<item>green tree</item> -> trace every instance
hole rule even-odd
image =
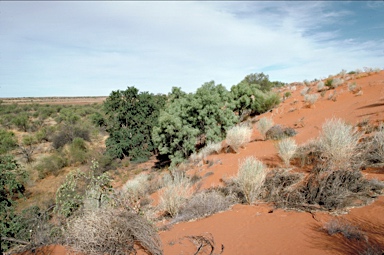
[[[139,93],[139,90],[134,87],[129,87],[124,91],[113,91],[104,103],[104,109],[106,116],[107,131],[110,135],[106,142],[107,151],[112,157],[117,158],[129,157],[134,160],[141,159],[147,159],[151,154],[155,148],[152,142],[151,135],[152,128],[156,125],[160,110],[165,103],[164,97],[158,95],[156,96],[147,92],[143,92]]]
[[[169,96],[170,99],[166,107],[160,114],[158,126],[155,126],[153,130],[153,139],[157,146],[160,154],[168,156],[171,160],[173,165],[181,162],[191,154],[196,151],[196,147],[201,147],[210,142],[216,142],[224,138],[227,130],[236,123],[237,119],[233,111],[234,106],[231,93],[227,91],[225,87],[221,85],[217,85],[212,81],[202,85],[194,94],[187,94],[183,92],[178,88],[173,88],[172,92]]]
[[[233,96],[235,105],[234,111],[238,113],[240,121],[247,115],[255,115],[263,113],[271,109],[280,103],[280,99],[278,95],[270,90],[277,82],[270,82],[268,75],[265,75],[262,73],[259,74],[252,74],[248,75],[238,84],[231,87],[231,92]]]
[[[13,120],[13,124],[18,127],[21,131],[27,132],[30,125],[29,124],[29,119],[27,114],[25,113],[24,113],[16,116]]]

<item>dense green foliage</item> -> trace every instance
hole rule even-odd
[[[110,135],[106,142],[107,149],[107,153],[116,158],[130,157],[131,159],[136,160],[143,158],[148,158],[155,149],[154,145],[151,139],[151,133],[152,129],[157,123],[159,112],[165,102],[164,97],[144,92],[139,93],[139,90],[134,87],[129,87],[124,91],[113,91],[104,103],[104,108],[106,115],[106,130]]]
[[[25,231],[19,221],[16,212],[15,213],[16,200],[22,196],[24,192],[24,186],[23,184],[25,180],[27,175],[26,173],[15,160],[12,156],[6,156],[2,155],[0,158],[0,232],[1,236],[11,237],[16,238],[20,236],[20,232]],[[6,251],[10,247],[11,243],[2,240],[1,251]]]
[[[197,150],[195,148],[204,146],[208,142],[216,142],[223,139],[227,130],[238,121],[233,111],[233,107],[232,96],[223,85],[216,85],[213,81],[204,84],[194,93],[187,94],[183,92],[178,88],[173,88],[172,92],[169,96],[170,100],[165,108],[160,114],[159,121],[159,125],[154,127],[153,132],[153,139],[158,147],[160,154],[168,156],[172,160],[172,164],[178,164],[191,154]]]
[[[0,128],[0,155],[8,152],[17,146],[17,142],[14,133]]]
[[[255,115],[263,113],[271,109],[279,104],[280,100],[279,96],[271,91],[272,87],[279,85],[279,82],[273,82],[269,81],[269,76],[262,73],[258,74],[252,74],[248,75],[238,84],[231,87],[231,92],[233,95],[235,106],[234,111],[237,112],[241,120],[246,114]]]

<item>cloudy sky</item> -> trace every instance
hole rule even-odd
[[[269,75],[271,80],[289,82],[323,78],[345,69],[349,71],[365,67],[384,68],[384,1],[375,1],[303,2],[285,1],[259,1],[167,2],[160,1],[146,2],[120,1],[115,2],[93,1],[0,1],[0,97],[57,96],[88,96],[109,95],[111,91],[134,86],[140,90],[155,93],[168,93],[174,85],[192,93],[205,82],[213,80],[229,88],[243,79],[246,74],[263,72]]]

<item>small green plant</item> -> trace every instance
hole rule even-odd
[[[58,153],[54,153],[54,154],[47,156],[44,157],[37,163],[36,168],[37,172],[38,170],[38,175],[39,179],[43,179],[48,176],[52,174],[57,177],[60,173],[60,170],[65,167],[67,166],[67,161],[63,156]]]
[[[327,79],[324,85],[327,87],[332,88],[332,85],[333,79]]]
[[[292,93],[289,91],[288,91],[284,93],[284,98],[288,98],[292,96]]]
[[[253,203],[257,197],[258,197],[266,176],[266,166],[260,161],[253,157],[248,157],[240,163],[239,170],[238,174],[236,178],[236,182],[240,188],[244,195],[246,201],[249,204]]]
[[[251,137],[252,133],[252,129],[244,125],[239,125],[231,128],[227,133],[226,140],[227,144],[237,152],[239,148],[250,142]]]

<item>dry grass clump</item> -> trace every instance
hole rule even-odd
[[[306,96],[305,94],[304,100],[308,107],[309,107],[315,104],[316,101],[318,100],[319,96],[318,94],[307,94]]]
[[[203,148],[197,153],[196,152],[190,155],[190,156],[189,160],[192,162],[198,162],[204,159],[208,156],[214,153],[218,154],[220,153],[222,149],[222,145],[221,142],[216,143],[210,142],[208,142],[206,146]]]
[[[328,163],[330,169],[344,168],[344,169],[349,167],[347,166],[351,166],[352,158],[357,156],[358,152],[357,150],[359,141],[361,137],[360,133],[356,132],[352,126],[347,124],[340,119],[332,119],[327,121],[322,127],[322,132],[318,140],[322,156]]]
[[[218,191],[213,190],[211,191],[201,192],[196,194],[189,199],[186,203],[184,207],[182,208],[177,216],[172,222],[174,223],[182,221],[188,221],[197,219],[209,216],[216,213],[227,210],[234,204],[235,204],[237,200],[234,196],[226,196],[222,194],[222,193]]]
[[[142,217],[138,215],[128,211],[113,209],[106,209],[104,210],[90,211],[79,217],[73,219],[69,222],[66,234],[67,245],[71,247],[74,251],[84,254],[97,254],[95,255],[114,254],[120,255],[127,254],[136,254],[135,244],[139,244],[145,250],[147,254],[158,255],[163,254],[160,239],[154,227]]]
[[[252,133],[252,129],[244,125],[237,125],[239,126],[235,126],[228,130],[227,134],[226,139],[227,144],[236,151],[241,147],[250,142],[251,137]]]
[[[297,145],[294,139],[290,138],[286,138],[279,141],[276,146],[277,148],[279,157],[282,159],[286,166],[289,166],[290,164],[290,160],[294,155],[296,151],[297,147]]]
[[[191,185],[189,180],[182,174],[177,172],[173,174],[173,179],[166,181],[169,182],[165,184],[165,186],[160,193],[160,207],[168,214],[172,217],[176,217],[180,209],[184,206],[187,200],[191,195],[192,191],[191,190]]]
[[[257,123],[257,128],[261,134],[265,137],[266,132],[271,128],[274,124],[273,120],[269,118],[263,117]]]
[[[126,199],[130,206],[137,207],[142,199],[144,199],[149,192],[149,184],[148,175],[146,174],[140,174],[136,176],[135,177],[135,178],[126,182],[122,188],[123,194],[121,194],[125,197],[124,199],[125,201]]]
[[[261,188],[264,182],[266,175],[266,166],[260,161],[253,157],[248,157],[240,163],[239,170],[238,174],[235,181],[240,188],[244,195],[246,201],[249,204],[253,203],[255,199],[259,196]]]

